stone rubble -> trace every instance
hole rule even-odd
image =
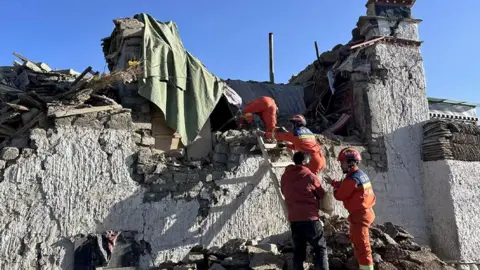
[[[269,239],[257,240],[232,239],[220,248],[214,247],[209,249],[199,246],[193,248],[188,256],[180,263],[176,265],[167,262],[161,265],[158,269],[197,269],[201,270],[242,269],[264,270],[269,269],[292,269],[293,248],[288,236],[283,236],[283,240],[273,241]],[[381,270],[408,270],[412,269],[449,270],[456,269],[443,262],[426,247],[420,246],[413,241],[413,236],[400,226],[388,222],[382,225],[376,223],[370,230],[371,242],[376,269]],[[331,270],[358,269],[358,264],[353,254],[353,248],[349,240],[348,233],[349,228],[348,221],[344,218],[335,216],[323,219],[328,248],[328,255]],[[306,269],[313,269],[313,256],[310,249],[309,255],[305,264]]]
[[[18,54],[13,53],[24,62],[15,61],[12,67],[0,67],[0,110],[3,114],[0,118],[0,149],[22,138],[26,132],[38,124],[42,125],[48,117],[52,118],[68,118],[74,115],[79,115],[93,112],[98,113],[106,111],[122,111],[123,107],[115,101],[116,97],[112,85],[117,82],[129,82],[134,81],[141,68],[137,65],[122,71],[101,75],[97,72],[93,72],[90,66],[82,74],[69,70],[53,70],[44,63],[36,63]],[[86,121],[90,119],[82,119]]]

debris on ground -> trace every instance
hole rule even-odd
[[[52,70],[46,63],[36,63],[19,54],[14,53],[21,61],[14,60],[13,66],[0,67],[0,110],[2,114],[0,118],[0,148],[5,147],[8,140],[22,134],[36,125],[47,117],[58,118],[81,114],[112,110],[122,110],[122,106],[116,102],[116,95],[112,86],[117,82],[125,83],[135,81],[141,71],[139,66],[132,66],[125,70],[101,75],[88,67],[81,73],[71,70]]]
[[[207,249],[201,246],[194,247],[180,264],[168,263],[163,264],[160,269],[250,269],[258,270],[269,269],[292,269],[293,248],[289,239],[288,233],[274,241],[274,237],[261,240],[252,240],[232,239],[220,248],[213,248]],[[420,246],[413,241],[413,236],[400,226],[388,222],[382,225],[376,224],[370,230],[370,237],[376,269],[382,270],[409,269],[446,269],[453,270],[454,268],[441,261],[428,247]],[[328,249],[329,264],[331,270],[358,269],[358,264],[353,253],[353,248],[348,237],[349,224],[346,218],[335,216],[323,220]],[[305,265],[305,269],[313,269],[313,256],[310,252]]]
[[[480,161],[480,128],[474,124],[462,123],[457,121],[453,121],[438,119],[432,119],[423,126],[423,135],[424,135],[422,156],[424,161],[429,161],[451,159],[466,161]]]

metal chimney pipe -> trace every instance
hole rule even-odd
[[[270,79],[270,83],[272,83],[273,84],[275,80],[274,79],[274,61],[273,44],[273,33],[269,33],[269,63]]]

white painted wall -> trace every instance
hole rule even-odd
[[[400,224],[416,237],[416,241],[423,244],[428,244],[428,236],[425,217],[423,192],[422,188],[423,178],[422,163],[420,151],[423,138],[422,123],[429,119],[424,69],[420,51],[416,47],[393,44],[379,44],[367,49],[367,53],[375,56],[376,61],[372,61],[372,70],[388,70],[388,76],[368,85],[367,94],[368,98],[369,114],[371,118],[371,127],[374,138],[383,141],[386,150],[388,171],[378,173],[373,179],[378,202],[375,208],[378,222],[390,221],[396,224]]]
[[[425,178],[425,188],[426,208],[428,215],[432,241],[432,246],[442,259],[466,263],[480,264],[480,176],[478,173],[480,170],[480,162],[470,162],[450,160],[441,160],[439,161],[430,161],[424,163]]]
[[[74,127],[65,127],[48,136],[43,130],[35,130],[34,138],[38,146],[38,153],[26,159],[17,160],[17,164],[7,168],[4,174],[5,179],[0,185],[0,264],[0,269],[29,269],[37,264],[37,254],[42,253],[40,263],[43,269],[72,269],[73,257],[73,245],[69,238],[80,233],[102,232],[107,229],[116,230],[132,230],[140,232],[138,237],[151,244],[155,264],[168,260],[182,260],[192,246],[199,244],[210,245],[221,245],[230,239],[263,237],[284,233],[288,228],[268,173],[260,168],[262,158],[247,158],[237,172],[217,182],[222,191],[217,204],[212,206],[209,216],[200,223],[198,219],[199,201],[173,198],[169,195],[161,201],[150,203],[143,203],[145,190],[130,178],[129,171],[135,147],[129,133],[115,130],[96,130]],[[144,256],[142,260],[142,270],[151,264],[151,256]],[[99,142],[101,137],[108,145],[102,148]]]

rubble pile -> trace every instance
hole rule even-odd
[[[158,269],[210,269],[214,270],[231,269],[292,269],[293,248],[287,234],[277,237],[273,237],[262,240],[247,240],[237,239],[231,240],[220,248],[207,249],[200,246],[194,247],[180,264],[164,263]],[[370,231],[371,242],[376,269],[383,270],[391,270],[400,269],[404,270],[427,269],[455,269],[443,262],[431,252],[429,248],[420,246],[412,241],[413,237],[404,229],[391,223],[373,225]],[[344,218],[336,216],[324,220],[325,235],[327,240],[330,269],[334,270],[353,269],[358,269],[358,264],[353,254],[353,248],[348,236],[349,226],[348,221]],[[310,251],[304,269],[313,269],[313,255]]]
[[[36,63],[18,54],[14,53],[22,62],[15,61],[13,66],[0,67],[0,110],[2,114],[0,118],[0,148],[5,147],[9,140],[22,134],[48,118],[59,118],[97,112],[125,110],[116,101],[115,93],[111,86],[117,82],[131,82],[136,80],[136,76],[141,71],[139,66],[133,66],[123,71],[100,75],[89,67],[81,73],[70,70],[52,70],[46,63]]]
[[[430,161],[446,159],[450,159],[466,161],[480,161],[480,128],[473,124],[463,123],[446,120],[436,119],[431,120],[423,126],[423,135],[424,135],[422,156],[424,161]]]

